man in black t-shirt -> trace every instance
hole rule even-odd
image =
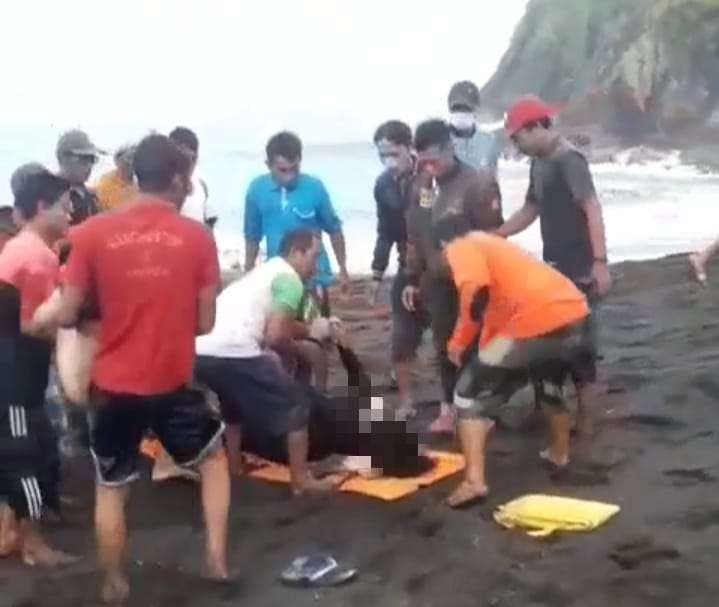
[[[605,231],[602,213],[586,158],[565,139],[551,128],[551,119],[557,110],[534,96],[527,96],[520,99],[507,113],[505,128],[518,149],[531,158],[530,181],[525,204],[496,231],[499,236],[508,237],[523,231],[539,217],[543,244],[543,259],[573,281],[585,293],[591,305],[606,294],[611,286],[611,277],[608,269]],[[588,407],[595,378],[593,370],[588,376],[576,379],[578,395],[578,431],[589,435],[592,430]],[[596,352],[596,316],[591,324],[591,334],[587,336]]]

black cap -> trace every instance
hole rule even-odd
[[[457,106],[467,107],[472,110],[477,110],[480,106],[480,93],[478,88],[472,81],[461,81],[454,84],[451,88],[448,97],[448,104],[450,111]]]

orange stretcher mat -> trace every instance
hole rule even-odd
[[[464,456],[456,453],[440,451],[429,451],[425,453],[434,463],[432,468],[420,476],[407,478],[386,477],[367,479],[357,476],[353,476],[340,485],[339,490],[343,492],[356,493],[387,501],[394,501],[409,496],[423,487],[427,487],[463,470],[465,466]],[[286,484],[290,482],[289,470],[287,466],[251,456],[254,469],[247,475],[251,478]],[[155,440],[144,440],[141,447],[142,453],[154,459],[158,453],[159,442]]]

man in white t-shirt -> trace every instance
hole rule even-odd
[[[226,288],[218,297],[216,323],[212,332],[196,340],[196,379],[218,395],[223,417],[227,425],[226,442],[231,472],[237,475],[241,474],[240,437],[249,438],[264,451],[287,453],[293,494],[330,489],[333,483],[314,479],[308,468],[309,439],[308,428],[310,405],[308,393],[284,368],[279,359],[291,360],[296,358],[296,340],[310,338],[322,340],[328,338],[331,332],[329,321],[323,318],[316,320],[310,328],[299,320],[304,290],[303,281],[314,275],[319,251],[319,235],[310,230],[300,229],[285,234],[281,246],[281,254],[260,265]]]
[[[192,187],[192,192],[186,199],[181,210],[182,215],[197,221],[212,229],[217,221],[216,212],[209,206],[209,192],[206,182],[197,174],[196,167],[199,154],[199,140],[197,136],[192,130],[181,126],[175,128],[168,137],[177,145],[181,147],[192,159],[191,177]]]

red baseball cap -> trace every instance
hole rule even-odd
[[[556,105],[547,104],[538,97],[534,95],[527,95],[522,97],[508,110],[505,120],[505,128],[509,134],[511,136],[528,124],[540,120],[553,117],[558,112],[560,108]]]

